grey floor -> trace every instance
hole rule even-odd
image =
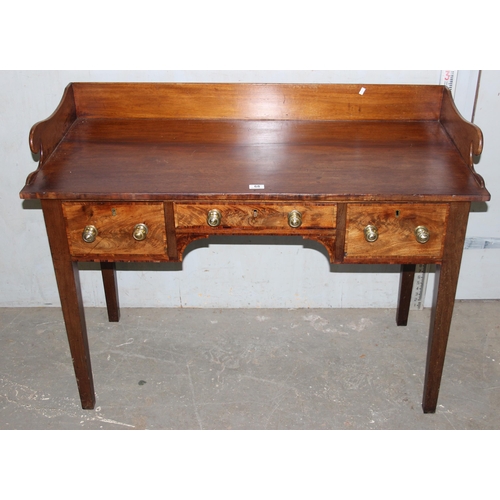
[[[0,308],[0,429],[496,429],[500,428],[500,309],[498,301],[456,302],[437,413],[426,415],[420,410],[430,310],[411,311],[408,327],[396,327],[394,309],[238,309],[122,309],[120,323],[108,323],[105,309],[86,309],[97,401],[95,410],[81,410],[60,309],[56,308]]]

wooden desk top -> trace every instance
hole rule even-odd
[[[21,198],[154,200],[203,198],[265,200],[279,199],[377,201],[484,201],[490,198],[481,177],[473,171],[472,157],[483,149],[481,131],[460,117],[447,90],[441,86],[367,85],[363,97],[359,93],[361,85],[141,84],[70,84],[57,111],[49,119],[34,126],[30,136],[31,151],[41,154],[40,168],[29,176]],[[264,189],[249,189],[254,184],[264,185]]]

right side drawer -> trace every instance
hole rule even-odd
[[[371,261],[384,262],[437,261],[442,258],[444,243],[449,212],[449,204],[423,203],[350,203],[347,208],[345,251],[344,262]]]

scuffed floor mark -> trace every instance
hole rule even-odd
[[[5,389],[4,395],[7,402],[21,406],[27,409],[32,409],[36,408],[30,403],[40,400],[50,400],[49,396],[44,394],[40,395],[37,391],[27,386],[2,378],[0,382],[4,387]]]
[[[444,417],[448,422],[453,430],[457,430],[453,423],[452,422],[448,417],[447,414],[453,414],[453,412],[451,410],[447,409],[442,405],[441,404],[437,406],[440,408],[440,414],[444,416]]]
[[[317,331],[325,333],[333,333],[341,335],[348,335],[348,333],[337,329],[328,327],[329,323],[327,320],[318,315],[310,314],[302,317],[306,322],[310,322],[311,326]]]
[[[364,329],[373,325],[373,323],[370,319],[366,318],[362,318],[357,322],[353,321],[346,325],[349,328],[357,332],[362,332]]]
[[[115,347],[120,347],[134,343],[134,339],[133,338],[129,338],[126,342],[118,345]]]
[[[282,405],[283,400],[285,400],[285,396],[290,392],[294,392],[296,401],[300,398],[300,393],[297,388],[293,384],[289,385],[289,380],[294,380],[299,369],[294,368],[282,382],[278,383],[279,387],[278,393],[269,401],[271,407],[266,419],[264,427],[266,429],[269,427],[270,423],[274,417],[277,412],[283,410]],[[266,380],[267,383],[271,382]],[[276,425],[279,425],[278,421]]]
[[[270,317],[264,316],[256,316],[256,320],[260,322],[266,321],[270,319]]]
[[[220,365],[225,369],[226,367],[230,369],[238,369],[240,366],[240,355],[224,350],[217,346],[207,351],[206,351],[205,355],[210,362]]]
[[[328,320],[318,315],[314,314],[310,314],[302,317],[303,319],[311,324],[312,327],[317,331],[325,333],[335,333],[341,335],[349,335],[349,332],[330,327]],[[373,325],[373,323],[370,319],[366,318],[361,318],[358,322],[353,321],[345,325],[346,328],[352,331],[361,332]],[[344,325],[339,325],[343,327]]]
[[[135,426],[127,423],[108,418],[99,414],[100,406],[95,410],[85,414],[81,415],[81,409],[75,406],[74,410],[61,409],[54,406],[61,403],[60,399],[50,397],[50,394],[40,394],[34,389],[28,386],[6,379],[0,379],[0,384],[4,387],[3,395],[8,403],[28,411],[45,418],[50,419],[65,417],[78,421],[81,425],[86,422],[95,421],[127,427],[135,428]],[[35,405],[37,401],[52,401],[53,407],[43,407]],[[63,405],[67,405],[66,401]]]
[[[89,417],[84,420],[83,420],[79,423],[83,423],[86,419],[86,421],[101,421],[101,422],[113,424],[131,428],[135,428],[135,425],[133,425],[122,422],[107,418],[99,414],[101,410],[101,407],[96,407],[95,410],[95,416]]]
[[[327,324],[328,326],[328,321],[320,316],[318,315],[310,314],[308,315],[303,317],[304,320],[311,323],[312,326],[315,330],[324,332],[328,331],[332,331],[331,330],[326,328]]]
[[[203,353],[205,357],[210,363],[217,366],[216,375],[217,378],[216,387],[223,383],[223,373],[225,372],[226,368],[232,370],[238,370],[240,367],[240,359],[246,358],[249,353],[248,351],[242,354],[234,353],[225,350],[217,346]]]
[[[192,401],[193,406],[195,414],[200,430],[203,430],[203,427],[200,415],[199,416],[198,406],[196,402],[195,392],[190,369],[189,364],[190,363],[186,363],[187,370],[188,374],[188,378],[191,391]]]
[[[94,417],[85,419],[87,422],[90,421],[98,421],[106,423],[118,425],[127,427],[131,428],[135,428],[135,426],[130,424],[128,424],[114,420],[105,418],[104,417],[96,416],[98,417]],[[83,419],[80,423],[84,423]]]

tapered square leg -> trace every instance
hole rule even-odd
[[[433,299],[433,304],[429,337],[425,377],[423,400],[422,404],[424,413],[434,413],[436,409],[450,328],[452,317],[467,225],[470,203],[465,202],[451,204],[442,264],[436,267],[436,280]]]
[[[416,264],[405,264],[401,266],[401,267],[398,304],[396,318],[396,322],[398,326],[405,326],[407,325],[411,300]]]
[[[95,405],[95,396],[89,349],[79,275],[77,264],[71,260],[67,238],[64,230],[65,224],[60,200],[42,200],[42,205],[49,241],[65,325],[82,407],[84,409],[93,409]]]
[[[103,281],[106,302],[109,322],[118,322],[120,316],[116,270],[115,263],[111,262],[101,262],[101,270]]]

